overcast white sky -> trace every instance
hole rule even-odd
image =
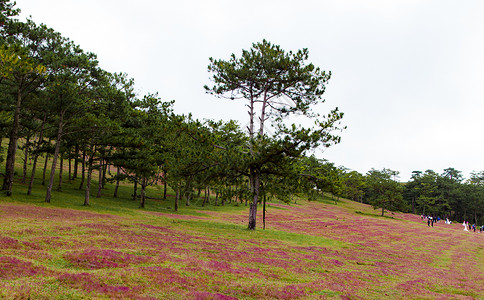
[[[247,116],[243,103],[218,99],[204,93],[203,85],[209,83],[208,58],[225,59],[232,53],[237,54],[265,38],[287,50],[309,49],[310,61],[324,70],[331,70],[333,75],[327,87],[326,103],[317,109],[324,113],[337,106],[345,113],[344,124],[349,127],[342,135],[342,143],[316,154],[337,164],[364,173],[371,169],[389,168],[401,172],[401,181],[407,181],[412,171],[432,169],[440,174],[446,167],[454,167],[468,176],[470,172],[484,170],[484,16],[484,0],[309,0],[287,1],[283,0],[207,1],[184,0],[172,1],[137,0],[17,0],[17,7],[22,9],[22,16],[31,15],[34,21],[48,25],[81,46],[84,50],[96,53],[103,68],[111,72],[124,72],[134,79],[140,94],[157,91],[163,100],[176,100],[175,109],[178,113],[192,113],[196,118],[237,119],[243,125]]]

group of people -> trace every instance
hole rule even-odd
[[[436,223],[441,222],[441,218],[428,215],[423,215],[422,213],[421,218],[425,223],[426,220],[429,227],[433,227],[435,222]],[[478,228],[480,233],[484,233],[484,225],[480,227],[476,226],[476,224],[471,225],[468,221],[464,221],[462,225],[464,226],[464,231],[472,231],[476,232]],[[451,222],[447,217],[444,224],[452,224],[452,220]]]
[[[468,221],[464,221],[462,225],[464,226],[464,231],[472,231],[476,232],[476,225],[474,224],[471,225]],[[479,232],[482,233],[484,232],[484,225],[480,227],[479,228]]]
[[[428,215],[421,215],[422,220],[427,221],[428,226],[431,227],[429,226],[433,227],[434,223],[437,223],[441,221],[441,219],[440,217],[436,217]],[[447,218],[446,225],[448,221],[448,219]]]

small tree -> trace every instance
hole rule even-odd
[[[400,210],[404,209],[404,204],[402,196],[403,188],[401,184],[391,179],[393,175],[394,177],[396,172],[389,169],[384,169],[381,171],[373,169],[367,173],[367,184],[369,191],[370,202],[374,208],[381,208],[382,210],[381,216],[384,216],[385,210]]]
[[[272,172],[279,162],[303,155],[306,151],[319,145],[328,146],[339,142],[340,138],[332,133],[343,116],[336,108],[324,118],[311,110],[313,105],[324,102],[321,98],[325,90],[325,85],[330,78],[331,73],[326,73],[310,63],[306,64],[308,57],[308,49],[299,50],[295,53],[282,50],[279,46],[264,40],[260,43],[253,43],[251,50],[243,50],[240,59],[233,54],[228,61],[211,59],[208,69],[213,75],[212,79],[215,84],[211,87],[205,86],[206,92],[221,97],[231,99],[242,99],[247,101],[249,118],[248,129],[249,141],[247,147],[244,151],[248,164],[248,174],[250,185],[251,199],[248,228],[252,230],[256,229],[256,220],[257,208],[261,194],[261,177],[263,172]],[[316,126],[312,128],[304,128],[296,125],[288,126],[283,121],[292,115],[301,115],[315,119]],[[272,126],[272,134],[266,129],[269,121]],[[270,170],[264,168],[267,164],[272,164]]]

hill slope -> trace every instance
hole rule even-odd
[[[478,298],[484,296],[484,234],[464,232],[461,224],[446,225],[441,223],[430,228],[415,215],[397,214],[382,218],[368,206],[344,200],[337,205],[318,202],[304,202],[300,205],[271,204],[268,211],[266,230],[249,231],[245,229],[247,213],[244,208],[203,210],[190,215],[132,209],[113,213],[95,212],[92,208],[81,209],[57,208],[52,205],[15,203],[2,196],[0,202],[0,298],[64,298],[74,299],[97,298],[174,299],[311,299],[328,298],[375,299],[380,298],[421,299]]]

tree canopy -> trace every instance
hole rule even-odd
[[[279,46],[264,40],[253,44],[251,49],[243,50],[239,58],[233,53],[229,60],[218,60],[211,58],[208,70],[212,75],[213,87],[205,86],[206,91],[211,94],[230,99],[243,99],[247,103],[249,118],[248,132],[249,140],[245,152],[248,162],[248,175],[250,187],[251,199],[248,228],[253,230],[256,226],[257,205],[260,201],[261,189],[265,175],[278,175],[285,164],[291,164],[293,159],[302,156],[309,150],[321,145],[327,147],[340,141],[339,136],[334,133],[339,127],[343,114],[336,108],[325,116],[315,113],[312,106],[324,102],[321,98],[325,90],[325,85],[330,78],[331,74],[321,70],[310,63],[306,63],[308,56],[308,49],[286,52]],[[284,122],[289,116],[297,114],[314,120],[315,126],[307,128],[294,124],[288,125]],[[267,127],[269,122],[273,133]]]

